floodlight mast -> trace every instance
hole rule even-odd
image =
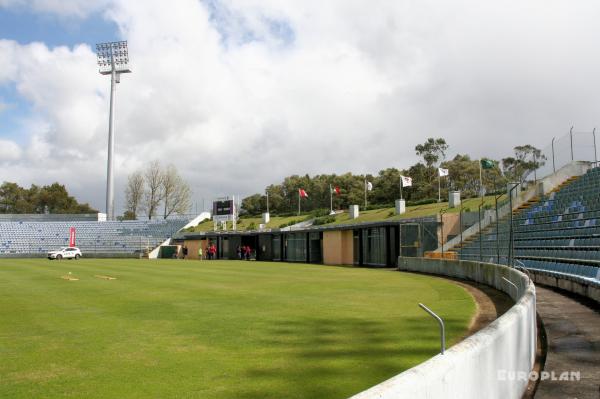
[[[115,220],[114,213],[114,120],[114,107],[116,91],[116,84],[120,82],[120,73],[130,73],[129,65],[127,41],[120,42],[113,42],[101,43],[96,45],[99,70],[100,74],[105,75],[111,75],[111,87],[110,100],[109,123],[108,152],[107,169],[106,213],[108,220]]]

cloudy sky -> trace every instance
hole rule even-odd
[[[193,187],[194,202],[229,194],[252,194],[290,174],[346,172],[374,173],[385,167],[407,167],[416,161],[414,146],[429,137],[444,137],[450,145],[450,156],[460,153],[498,158],[509,156],[514,145],[529,144],[542,148],[574,126],[577,131],[590,131],[599,123],[600,95],[600,5],[597,1],[513,0],[499,2],[424,0],[367,1],[363,0],[144,0],[0,0],[0,181],[14,181],[22,185],[62,182],[79,199],[104,211],[109,93],[110,79],[98,73],[95,51],[96,42],[128,40],[133,73],[123,76],[116,98],[116,210],[122,213],[124,184],[128,173],[154,159],[174,164]]]

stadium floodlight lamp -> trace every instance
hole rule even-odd
[[[97,55],[97,60],[100,74],[105,75],[111,75],[111,90],[110,101],[109,124],[108,152],[107,171],[106,213],[108,220],[115,220],[114,213],[114,178],[113,174],[114,158],[114,106],[116,90],[116,84],[120,82],[120,74],[125,73],[130,73],[127,41],[120,41],[118,42],[112,42],[100,43],[96,45]]]
[[[112,74],[114,68],[116,73],[130,73],[129,64],[128,47],[126,41],[117,42],[101,43],[96,45],[98,63],[99,67],[99,72],[104,75]]]

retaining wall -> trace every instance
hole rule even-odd
[[[568,291],[572,293],[586,297],[600,304],[600,280],[571,275],[562,274],[548,271],[529,269],[529,272],[533,281],[537,284],[557,288]]]
[[[510,295],[516,302],[508,311],[488,326],[447,350],[444,355],[439,354],[425,362],[359,394],[355,395],[351,399],[449,398],[472,399],[519,399],[527,387],[528,382],[526,378],[516,379],[518,375],[526,377],[534,365],[536,346],[536,306],[535,287],[526,275],[517,270],[505,266],[486,263],[418,258],[399,258],[399,270],[421,272],[475,281],[491,286]],[[516,285],[516,289],[501,278],[504,277]],[[438,327],[432,318],[432,328]]]

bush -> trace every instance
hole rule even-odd
[[[437,199],[422,199],[424,200],[411,201],[407,201],[406,205],[409,206],[423,205],[435,203],[437,202]]]
[[[296,220],[292,220],[286,223],[284,223],[280,225],[279,224],[279,228],[284,228],[296,224],[300,222]]]
[[[336,221],[336,219],[335,215],[329,215],[325,216],[319,217],[314,220],[313,225],[318,226],[318,225],[322,225],[332,223]]]
[[[328,210],[330,209],[320,208],[318,209],[316,209],[309,212],[308,216],[311,217],[319,217],[328,215],[330,211]]]

